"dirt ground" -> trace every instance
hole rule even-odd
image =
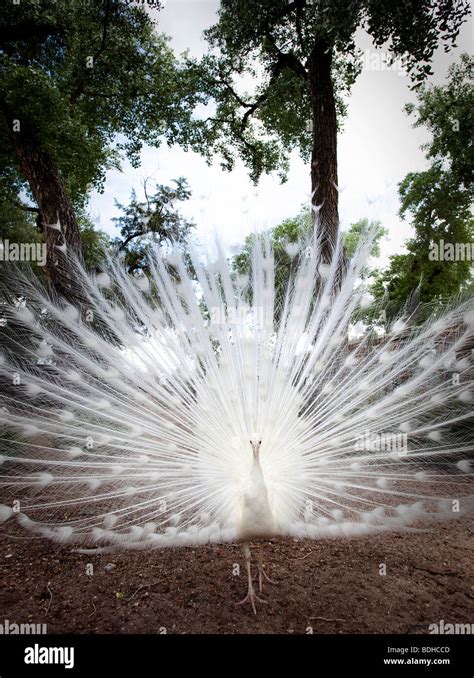
[[[10,623],[46,623],[48,633],[284,633],[303,634],[312,629],[314,633],[428,633],[428,624],[444,619],[445,623],[474,623],[474,580],[472,570],[474,546],[474,523],[465,517],[456,523],[439,525],[429,531],[413,534],[390,534],[356,539],[315,542],[305,540],[283,539],[263,544],[267,572],[278,584],[265,584],[263,596],[268,604],[259,604],[256,617],[248,605],[235,605],[246,593],[246,573],[240,547],[235,545],[95,555],[74,553],[69,546],[59,546],[42,539],[26,540],[21,532],[0,539],[0,622],[7,618]]]

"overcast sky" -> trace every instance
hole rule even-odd
[[[386,263],[388,255],[402,251],[404,241],[412,233],[409,225],[398,218],[397,184],[408,172],[422,170],[426,165],[420,146],[427,138],[423,129],[413,129],[411,120],[403,111],[404,103],[416,100],[409,88],[409,78],[399,70],[375,70],[365,67],[352,90],[348,103],[348,115],[338,139],[338,155],[341,227],[345,229],[361,217],[378,218],[389,230],[389,237],[382,244],[382,263]],[[308,202],[310,186],[309,168],[296,153],[292,156],[288,181],[281,185],[276,175],[263,176],[256,188],[250,181],[242,162],[231,173],[220,170],[218,158],[210,168],[198,154],[164,146],[158,149],[148,147],[143,150],[141,167],[137,170],[124,162],[122,172],[112,171],[108,172],[104,194],[92,194],[90,211],[96,226],[111,234],[117,233],[111,219],[119,214],[113,199],[126,204],[133,187],[141,197],[143,177],[151,177],[159,183],[168,183],[179,176],[187,177],[193,194],[192,199],[182,207],[182,213],[195,221],[197,238],[206,241],[217,229],[231,245],[242,241],[246,234],[256,228],[268,228],[297,213],[302,203]],[[148,9],[159,31],[170,35],[172,48],[179,54],[188,48],[192,56],[200,56],[207,50],[201,32],[216,21],[219,0],[168,0],[163,11]],[[472,53],[472,22],[465,23],[457,42],[459,48],[447,54],[439,50],[433,63],[434,75],[431,82],[443,83],[450,65],[463,50]],[[358,46],[368,54],[377,53],[367,35],[361,30],[357,37]]]

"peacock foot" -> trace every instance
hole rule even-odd
[[[242,605],[249,602],[255,615],[257,614],[255,602],[266,604],[269,602],[261,598],[255,593],[253,586],[250,586],[247,594],[244,599],[236,603],[238,605]]]
[[[262,592],[263,590],[263,579],[272,584],[277,585],[279,584],[279,582],[270,578],[266,573],[263,567],[258,567],[257,573],[256,574],[254,578],[254,581],[258,576],[259,587],[259,591]]]

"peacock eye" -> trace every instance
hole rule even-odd
[[[260,444],[263,442],[260,440],[259,443]]]

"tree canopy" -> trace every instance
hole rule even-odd
[[[144,185],[145,201],[139,201],[134,190],[132,193],[130,203],[125,206],[116,201],[117,206],[122,210],[123,214],[113,220],[120,231],[120,236],[113,241],[114,246],[120,254],[124,255],[127,268],[130,272],[147,268],[147,256],[151,243],[161,243],[170,242],[184,243],[189,235],[193,222],[184,218],[176,207],[176,203],[187,201],[191,197],[191,192],[185,178],[181,177],[174,181],[175,186],[170,186],[159,184],[155,186],[154,194],[149,195],[146,181]]]
[[[242,250],[234,256],[233,267],[236,275],[248,276],[251,272],[251,253],[256,238],[262,239],[262,245],[265,237],[269,237],[275,257],[275,283],[277,300],[281,298],[289,280],[299,265],[302,257],[312,256],[312,232],[314,224],[311,210],[307,205],[303,205],[296,216],[284,220],[264,234],[250,234],[245,240]],[[387,232],[380,222],[363,218],[350,225],[349,229],[341,234],[343,245],[347,259],[353,257],[362,239],[371,233],[372,241],[371,256],[376,257],[380,256],[380,240]],[[364,277],[368,278],[378,274],[378,268],[365,269]]]
[[[420,89],[417,105],[407,105],[407,112],[411,115],[416,114],[415,126],[424,125],[431,133],[431,138],[424,147],[430,166],[426,171],[408,174],[399,185],[402,218],[410,218],[416,234],[406,242],[408,253],[391,256],[389,269],[379,276],[373,290],[378,297],[387,296],[395,310],[418,287],[421,302],[433,302],[448,298],[468,285],[471,279],[472,260],[468,259],[445,260],[441,257],[430,257],[430,252],[441,243],[471,243],[473,239],[473,222],[471,207],[474,194],[472,178],[473,153],[472,134],[474,119],[474,92],[470,80],[471,60],[468,55],[462,55],[460,62],[450,67],[447,85],[441,86],[425,86]]]
[[[296,148],[304,160],[311,161],[311,187],[314,204],[322,206],[319,213],[322,236],[327,239],[327,258],[336,240],[338,224],[337,167],[336,135],[345,111],[343,95],[348,92],[360,68],[360,55],[355,42],[356,29],[366,28],[377,47],[385,45],[392,59],[402,58],[414,86],[419,86],[431,72],[430,63],[435,50],[441,42],[447,50],[453,45],[469,9],[468,0],[401,0],[395,3],[391,0],[260,0],[254,3],[222,0],[216,24],[205,32],[212,51],[197,66],[215,108],[205,121],[211,141],[222,156],[224,169],[232,169],[238,157],[246,164],[254,181],[263,173],[277,170],[283,179],[287,174],[289,153]]]
[[[0,228],[3,234],[39,231],[48,248],[47,270],[51,285],[67,296],[73,282],[67,270],[69,252],[88,257],[87,265],[99,266],[101,246],[110,244],[105,234],[96,234],[83,209],[91,188],[102,190],[106,171],[127,157],[135,167],[139,162],[142,145],[177,144],[200,151],[210,163],[217,151],[229,171],[240,157],[256,182],[263,173],[277,171],[284,180],[292,150],[310,163],[312,199],[325,259],[330,259],[338,231],[337,134],[345,114],[345,99],[362,65],[354,36],[361,27],[369,33],[376,47],[384,47],[393,59],[401,59],[419,93],[418,105],[406,108],[432,134],[425,151],[431,167],[425,172],[409,174],[400,185],[401,216],[412,220],[417,235],[408,244],[408,254],[393,257],[389,271],[377,274],[375,293],[399,302],[421,281],[422,298],[428,300],[461,288],[469,280],[469,264],[463,260],[447,267],[426,258],[427,249],[437,237],[465,242],[472,237],[471,198],[473,96],[469,78],[469,57],[452,67],[447,87],[426,87],[434,51],[441,45],[450,50],[469,11],[468,0],[399,0],[260,0],[256,3],[221,0],[217,23],[205,32],[210,51],[201,59],[176,59],[166,37],[157,33],[152,19],[138,3],[109,0],[46,0],[7,4],[0,15]],[[116,221],[122,234],[113,245],[124,253],[130,271],[144,267],[148,243],[155,238],[184,241],[192,224],[180,215],[174,204],[189,198],[190,189],[182,176],[173,187],[159,185],[140,202],[135,193]],[[282,281],[296,261],[286,247],[312,226],[309,205],[294,219],[285,220],[271,231]],[[344,237],[345,251],[350,255],[367,223],[361,220]],[[235,261],[236,269],[247,267],[248,241]],[[59,221],[63,233],[50,227]]]
[[[127,156],[136,166],[142,144],[180,143],[186,148],[195,142],[195,133],[192,123],[194,109],[201,99],[193,82],[191,72],[176,60],[166,38],[158,34],[151,19],[142,7],[112,0],[46,0],[40,3],[7,3],[0,16],[0,193],[8,200],[27,200],[39,209],[38,225],[42,228],[48,251],[47,270],[51,285],[67,296],[73,295],[74,277],[69,270],[67,249],[81,256],[79,227],[75,209],[82,206],[91,187],[101,189],[107,168],[118,165],[121,157]],[[62,233],[46,226],[60,222]]]
[[[3,241],[7,240],[11,243],[43,243],[42,235],[37,226],[34,212],[27,211],[11,202],[5,201],[0,204],[0,236]],[[106,254],[111,245],[111,239],[106,233],[95,227],[85,209],[79,209],[77,214],[81,243],[82,256],[87,270],[95,270],[101,268]],[[44,281],[43,270],[36,262],[32,260],[31,265],[36,274]]]
[[[190,125],[192,113],[199,99],[187,76],[188,71],[177,62],[165,36],[157,34],[149,16],[139,7],[111,0],[45,0],[40,3],[7,4],[0,15],[0,95],[21,123],[34,129],[37,142],[57,165],[72,201],[83,200],[91,186],[101,189],[106,168],[118,163],[121,152],[137,165],[141,145],[192,141]],[[14,154],[5,131],[0,130],[3,153],[1,178],[11,180],[13,174]],[[16,185],[9,188],[16,188],[25,177],[19,177]]]

